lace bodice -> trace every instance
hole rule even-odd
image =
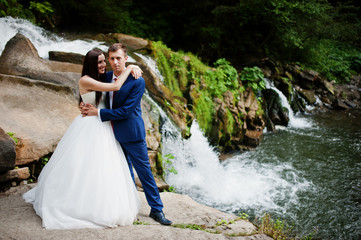
[[[82,99],[84,103],[89,103],[95,106],[96,102],[96,93],[97,92],[94,91],[81,95]],[[102,95],[102,97],[97,108],[105,108],[104,100],[105,98],[105,94],[107,93],[103,92]]]

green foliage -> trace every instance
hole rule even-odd
[[[176,193],[176,188],[172,185],[171,187],[170,185],[168,189],[164,189],[164,192],[172,192]]]
[[[47,16],[52,13],[54,12],[54,11],[51,4],[49,2],[45,1],[41,3],[39,2],[34,1],[30,1],[30,5],[29,9],[33,9],[37,12],[45,16]]]
[[[7,133],[14,141],[16,145],[18,142],[18,137],[17,139],[14,135],[16,134],[12,132],[7,132]]]
[[[164,156],[159,153],[158,154],[157,162],[158,174],[162,175],[163,180],[168,171],[168,173],[178,174],[177,170],[174,168],[173,163],[171,160],[174,160],[174,156],[170,154],[164,155]],[[166,171],[163,170],[165,169]]]
[[[249,215],[245,213],[241,213],[240,212],[239,217],[244,220],[248,220],[249,216]]]
[[[19,1],[15,0],[0,0],[0,17],[10,16],[15,17],[24,18],[29,20],[34,23],[35,23],[36,20],[34,14],[28,9],[22,5]]]
[[[151,225],[149,223],[140,221],[139,220],[135,220],[133,223],[133,225]]]
[[[184,95],[180,89],[180,83],[182,81],[178,81],[177,76],[182,76],[183,81],[184,84],[184,74],[180,74],[180,68],[182,65],[184,70],[185,63],[180,53],[173,52],[162,43],[160,42],[153,42],[152,45],[154,57],[157,61],[158,67],[160,71],[164,78],[165,83],[174,94],[181,97]]]
[[[240,76],[241,80],[244,84],[247,87],[251,87],[254,93],[257,93],[258,90],[262,90],[265,89],[264,75],[259,67],[255,67],[249,68],[250,67],[245,67],[242,72]]]
[[[213,98],[214,97],[223,98],[222,94],[229,90],[237,93],[239,86],[238,78],[238,74],[235,68],[231,66],[229,62],[223,58],[219,59],[214,63],[215,69],[208,70],[204,76],[205,83],[207,84],[207,88]]]
[[[261,221],[259,227],[259,233],[263,233],[271,237],[276,240],[282,240],[289,239],[293,235],[292,231],[292,227],[287,226],[284,221],[282,221],[278,219],[275,221],[271,218],[270,214],[265,214],[261,219]]]
[[[353,72],[361,72],[361,52],[351,46],[346,44],[342,44],[338,41],[326,40],[321,40],[314,43],[310,49],[310,60],[306,63],[306,67],[314,69],[330,80],[335,80],[338,82],[348,82]]]
[[[178,174],[178,173],[172,164],[174,163],[170,160],[174,160],[175,159],[173,155],[172,154],[168,154],[163,157],[163,158],[165,162],[164,161],[165,166],[168,171],[169,172],[174,174]]]
[[[173,224],[170,226],[177,228],[184,229],[199,230],[204,230],[206,227],[204,225],[190,224]]]
[[[49,162],[49,158],[47,157],[42,157],[40,160],[41,168],[45,167],[45,165]]]

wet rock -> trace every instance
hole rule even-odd
[[[356,108],[357,107],[357,103],[349,100],[346,100],[344,101],[346,105],[352,108]]]
[[[340,99],[336,99],[332,104],[332,105],[335,109],[344,110],[348,109],[349,107],[341,100]]]
[[[244,142],[247,146],[256,147],[259,145],[262,140],[263,136],[263,132],[261,131],[255,131],[247,130],[244,137]]]
[[[297,88],[298,93],[306,100],[306,102],[310,104],[314,104],[316,102],[316,98],[315,91],[313,90],[307,90],[299,88]]]
[[[267,126],[270,130],[274,130],[274,125],[280,125],[287,126],[289,121],[288,114],[289,114],[287,109],[282,107],[281,101],[279,96],[277,92],[272,89],[265,89],[262,93],[264,97],[265,101],[265,111],[266,121],[270,121],[273,123],[267,122]]]
[[[187,99],[173,95],[173,92],[166,86],[162,82],[156,73],[147,65],[143,63],[141,59],[136,59],[142,62],[139,64],[143,71],[143,77],[145,80],[146,88],[153,99],[167,112],[170,117],[182,131],[182,137],[188,137],[190,136],[188,124],[190,123],[193,118],[193,114],[189,110],[187,107]]]
[[[0,173],[4,173],[8,170],[13,169],[15,165],[16,154],[15,149],[15,143],[13,139],[0,127]]]
[[[65,62],[77,64],[83,64],[83,61],[85,56],[81,54],[69,52],[51,51],[49,51],[49,60],[57,61],[61,62]]]
[[[160,131],[159,126],[159,113],[157,108],[150,102],[146,96],[144,96],[141,103],[142,113],[142,117],[145,125],[146,135],[146,140],[148,149],[155,151],[159,150],[161,139]]]
[[[301,70],[299,77],[300,77],[299,81],[298,81],[301,88],[311,90],[309,89],[313,89],[314,85],[314,81],[318,78],[319,78],[319,73],[315,71],[311,70],[303,70],[302,72]]]

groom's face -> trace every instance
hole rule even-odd
[[[129,57],[125,55],[122,49],[120,49],[114,52],[109,52],[109,62],[115,74],[115,75],[119,75],[125,68],[125,64],[128,58]]]

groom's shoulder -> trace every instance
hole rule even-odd
[[[140,87],[145,87],[145,81],[143,77],[138,77],[140,78],[136,79],[131,75],[130,74],[131,80],[131,81],[133,84],[134,85]]]
[[[113,71],[109,71],[107,72],[106,73],[106,78],[110,77],[108,76],[113,76]]]

